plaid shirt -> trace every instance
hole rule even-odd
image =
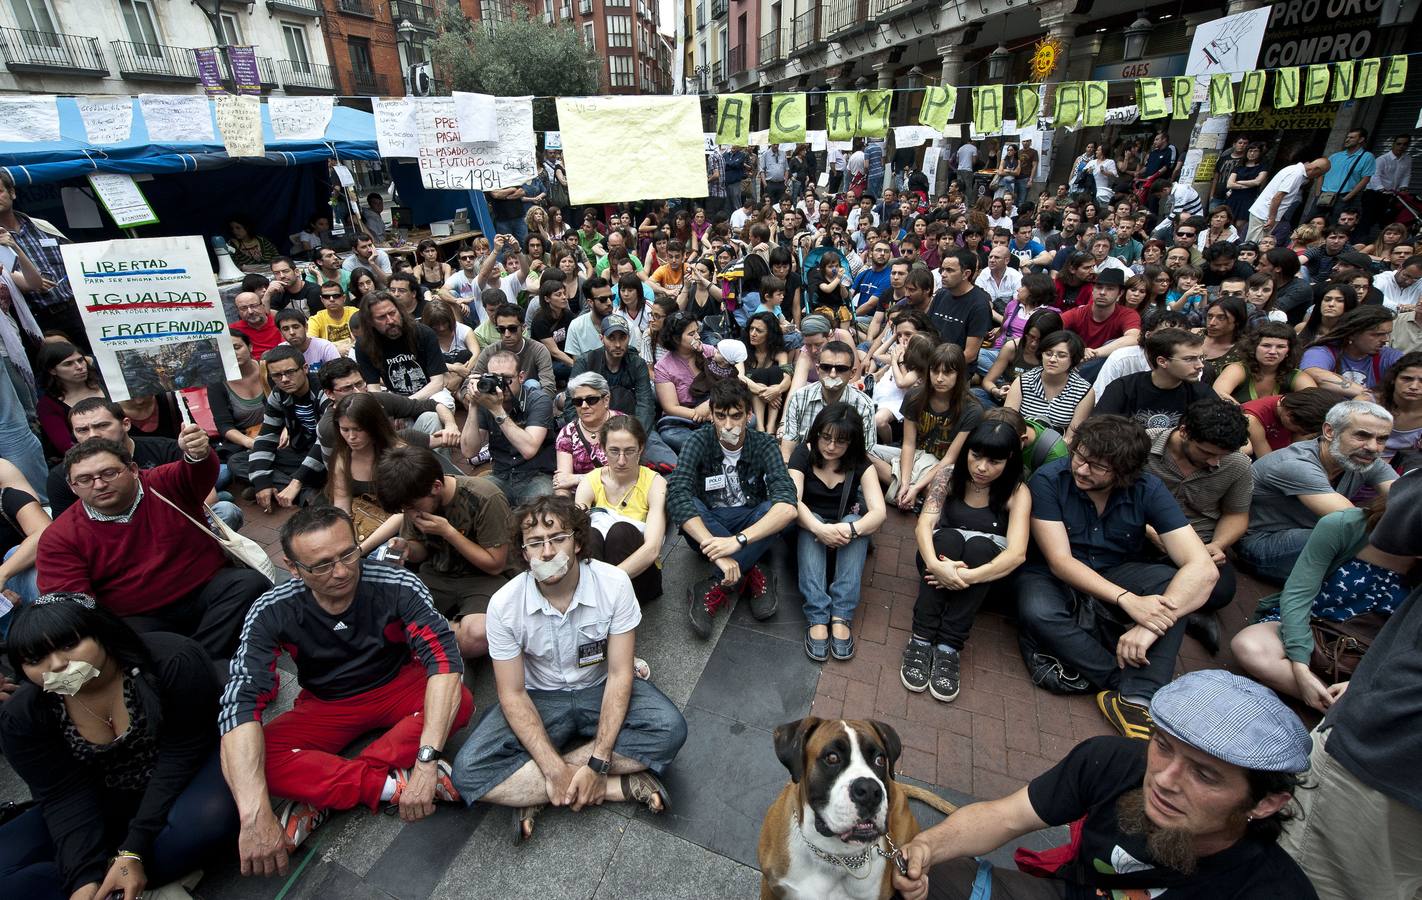
[[[706,479],[721,474],[724,457],[713,425],[707,424],[698,429],[690,438],[679,455],[677,466],[668,478],[667,509],[674,524],[679,527],[699,514],[694,501],[698,499],[707,502]],[[747,506],[754,507],[767,500],[774,503],[798,504],[798,495],[773,436],[759,431],[748,431],[737,467],[740,488],[745,494]]]
[[[725,174],[725,165],[723,153],[718,148],[707,157],[707,171],[709,183],[709,197],[726,197]],[[712,176],[716,176],[714,180],[710,180]]]
[[[60,246],[71,242],[46,221],[33,219],[17,211],[15,215],[21,226],[20,230],[12,232],[16,242],[45,278],[58,283],[54,289],[41,292],[27,292],[24,297],[30,305],[45,309],[75,303],[71,284],[67,278]]]

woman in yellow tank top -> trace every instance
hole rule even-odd
[[[592,557],[619,567],[630,576],[639,603],[645,603],[661,596],[662,588],[658,558],[666,533],[666,483],[664,477],[641,465],[646,443],[645,431],[635,417],[615,414],[603,425],[599,443],[606,454],[607,464],[588,473],[577,486],[576,503],[591,510],[593,527],[590,539]]]

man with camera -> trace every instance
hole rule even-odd
[[[551,354],[546,346],[540,342],[527,339],[524,334],[524,313],[515,303],[504,303],[493,312],[493,324],[499,336],[498,342],[485,347],[475,361],[474,368],[475,375],[480,375],[488,371],[488,364],[495,353],[506,351],[514,356],[519,370],[526,373],[526,377],[536,378],[543,390],[551,397],[556,391],[556,379],[553,371]]]
[[[472,411],[463,428],[461,450],[468,457],[473,457],[487,444],[493,463],[493,479],[514,508],[536,497],[551,494],[553,490],[552,475],[555,468],[555,454],[550,432],[554,430],[554,406],[552,394],[539,387],[527,387],[523,381],[529,373],[520,369],[519,358],[512,351],[500,348],[486,359],[487,372],[469,378],[464,389],[464,396]],[[501,325],[509,320],[501,310],[496,319]]]

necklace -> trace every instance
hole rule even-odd
[[[630,500],[630,496],[637,486],[637,479],[634,478],[632,482],[623,492],[621,498],[617,503],[618,509],[625,509]],[[605,490],[609,485],[608,481],[604,476],[603,482]],[[614,488],[619,487],[614,482],[613,485]]]
[[[115,736],[117,736],[117,730],[112,716],[103,716],[97,713],[90,707],[75,695],[71,698],[94,718],[102,721]]]

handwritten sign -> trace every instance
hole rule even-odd
[[[94,144],[114,144],[127,142],[130,138],[133,117],[132,100],[128,97],[76,97],[75,102],[83,122],[88,142]]]
[[[416,133],[414,101],[410,98],[377,98],[372,101],[378,151],[382,157],[418,157],[420,150],[418,137]]]
[[[55,96],[37,96],[33,97],[0,97],[0,141],[15,142],[50,142],[60,140],[60,122]]]
[[[276,141],[293,140],[318,140],[324,137],[332,116],[333,98],[329,96],[304,96],[300,97],[272,97],[267,101],[273,136]]]
[[[229,157],[265,157],[265,144],[262,130],[260,98],[255,96],[223,94],[215,98],[216,119]]]
[[[139,98],[143,117],[147,124],[150,140],[155,143],[182,142],[215,143],[216,139],[209,100],[205,97],[196,95],[141,94]]]
[[[537,174],[531,98],[500,98],[495,103],[499,141],[480,143],[463,140],[459,118],[450,98],[419,98],[415,105],[416,136],[418,145],[417,158],[423,185],[429,189],[485,191],[519,186]]]
[[[461,136],[464,141],[484,143],[497,142],[501,136],[498,129],[496,98],[491,95],[456,91],[451,94]]]
[[[98,198],[118,227],[124,228],[156,223],[158,218],[142,191],[130,174],[91,173],[87,177]]]
[[[235,380],[241,376],[229,341],[223,305],[201,236],[120,240],[62,245],[61,250],[71,284],[107,390],[114,401]]]

